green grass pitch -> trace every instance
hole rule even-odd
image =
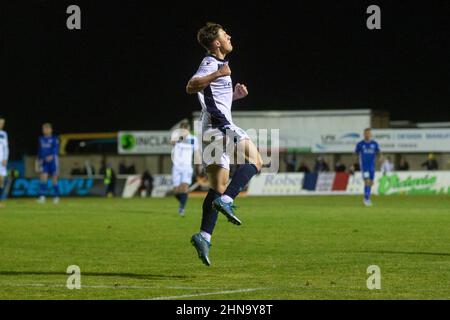
[[[231,225],[221,214],[212,242],[211,254],[212,266],[208,268],[202,264],[190,242],[191,235],[197,231],[200,223],[202,198],[189,198],[185,219],[177,215],[177,201],[173,198],[151,199],[65,199],[57,206],[50,202],[42,206],[31,200],[7,200],[6,208],[0,209],[0,299],[298,299],[450,299],[450,196],[396,196],[374,197],[374,207],[364,208],[361,197],[345,196],[318,196],[313,197],[257,197],[239,198],[235,203],[240,206],[237,213],[243,222],[242,226]],[[381,290],[369,290],[366,286],[368,265],[378,265],[381,270]],[[67,277],[66,270],[69,265],[78,265],[81,270],[81,289],[69,290],[66,286]]]

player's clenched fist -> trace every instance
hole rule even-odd
[[[247,96],[248,94],[248,90],[246,86],[242,84],[238,83],[237,83],[235,87],[235,89],[233,95],[233,100],[236,100],[241,99]]]
[[[220,77],[230,76],[231,74],[231,70],[228,64],[229,63],[224,63],[226,64],[223,64],[221,68],[218,71]]]

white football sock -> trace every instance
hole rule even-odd
[[[200,231],[200,233],[204,239],[208,241],[209,242],[211,242],[211,234],[208,233],[204,231]]]
[[[229,203],[233,202],[233,199],[227,195],[222,195],[221,198],[222,201],[226,203]]]

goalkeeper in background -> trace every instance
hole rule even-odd
[[[193,171],[193,159],[195,162],[198,174],[200,171],[201,155],[200,155],[198,142],[196,137],[190,134],[190,125],[188,120],[183,120],[180,124],[179,128],[172,133],[171,138],[171,143],[173,144],[172,155],[172,159],[173,165],[172,169],[173,191],[174,194],[179,203],[179,207],[178,212],[180,216],[184,216],[185,212],[185,208],[188,198],[189,187],[192,183]]]

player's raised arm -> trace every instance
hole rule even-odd
[[[203,90],[205,88],[212,82],[218,78],[231,75],[231,70],[228,64],[226,62],[220,69],[204,76],[195,76],[189,80],[189,81],[186,86],[186,92],[189,94],[193,94]]]

